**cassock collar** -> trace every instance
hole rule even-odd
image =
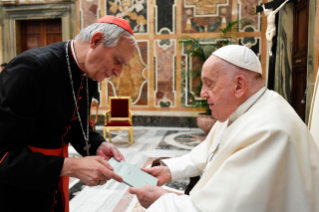
[[[264,93],[267,89],[268,88],[263,87],[262,88],[250,97],[235,110],[229,117],[228,122],[228,127],[231,124],[239,117],[243,114],[250,109],[250,108]]]
[[[70,63],[71,61],[75,63],[78,69],[79,70],[80,70],[79,74],[82,76],[86,76],[86,74],[82,69],[77,59],[74,48],[74,40],[71,40],[69,44],[69,49],[72,55],[72,60],[70,56]]]

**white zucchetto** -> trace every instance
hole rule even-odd
[[[262,74],[262,70],[261,65],[259,59],[253,51],[247,47],[238,45],[227,45],[213,52],[212,55],[214,55],[234,65],[254,72]]]

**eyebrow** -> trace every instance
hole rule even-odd
[[[126,66],[127,64],[123,57],[120,57],[121,62]]]

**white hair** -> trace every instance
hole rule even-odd
[[[122,37],[129,39],[130,43],[131,44],[136,46],[137,44],[136,40],[135,40],[134,36],[124,29],[114,24],[104,23],[95,23],[81,30],[79,34],[75,37],[76,40],[81,43],[85,43],[89,42],[91,38],[95,33],[99,32],[103,33],[103,44],[105,48],[107,48],[115,46]]]
[[[244,75],[248,81],[249,84],[254,88],[259,89],[260,86],[264,86],[265,82],[262,76],[262,74],[245,69],[232,64],[222,59],[218,58],[219,59],[219,69],[226,72],[227,79],[230,81],[231,80],[237,75]]]

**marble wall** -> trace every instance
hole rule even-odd
[[[101,83],[101,109],[108,107],[107,97],[115,95],[127,95],[132,97],[132,111],[139,111],[139,115],[143,115],[143,111],[152,111],[154,116],[164,116],[168,114],[173,114],[177,111],[184,112],[183,116],[194,116],[190,112],[202,110],[192,107],[192,102],[200,97],[195,93],[195,88],[200,83],[187,74],[188,70],[198,67],[196,61],[192,60],[184,46],[179,44],[179,40],[186,36],[190,36],[197,39],[204,45],[207,52],[216,49],[219,44],[221,34],[219,28],[224,28],[228,22],[246,18],[253,20],[253,24],[239,25],[237,35],[239,44],[244,45],[250,43],[254,51],[262,61],[267,59],[262,54],[262,44],[263,40],[261,24],[262,19],[260,14],[251,15],[249,11],[253,5],[257,5],[259,0],[178,0],[155,0],[151,1],[141,0],[109,0],[100,5],[101,16],[106,14],[124,18],[129,22],[138,41],[138,47],[129,66],[124,68],[122,76],[118,79],[114,78]],[[82,18],[89,12],[83,11]],[[160,111],[165,111],[165,113],[156,113]]]
[[[106,81],[108,88],[108,96],[131,96],[133,105],[148,106],[148,68],[147,70],[148,62],[148,41],[144,41],[138,40],[138,48],[136,48],[134,54],[132,58],[129,62],[127,66],[124,66],[121,76],[118,78],[114,77],[107,81]]]
[[[133,58],[124,69],[121,77],[106,80],[100,84],[100,115],[108,109],[108,96],[120,95],[132,97],[132,110],[136,116],[147,117],[195,117],[201,109],[192,107],[193,100],[200,98],[196,93],[196,88],[199,84],[199,80],[194,80],[191,75],[187,74],[190,69],[198,68],[199,64],[191,58],[184,46],[177,42],[186,36],[191,36],[204,45],[207,52],[216,49],[220,41],[220,28],[224,27],[231,21],[247,18],[254,21],[253,23],[240,25],[236,34],[238,43],[242,45],[250,44],[251,48],[259,57],[263,68],[263,76],[267,77],[267,48],[265,36],[267,18],[262,14],[253,15],[249,13],[252,6],[268,2],[268,0],[104,0],[81,0],[77,1],[69,0],[0,0],[0,19],[4,20],[9,13],[5,13],[4,4],[11,11],[12,15],[19,13],[28,14],[18,19],[38,19],[40,13],[47,13],[47,11],[38,12],[41,5],[51,12],[44,18],[62,18],[64,41],[75,36],[80,30],[93,23],[104,15],[111,15],[124,18],[128,21],[133,30],[138,43]],[[278,32],[275,83],[275,90],[281,94],[286,100],[290,102],[291,76],[291,53],[292,31],[292,4],[287,4],[280,12],[280,18]],[[311,66],[308,72],[308,84],[315,80],[319,61],[319,26],[319,0],[310,1],[310,5],[309,51]],[[13,42],[7,44],[15,35],[11,29],[4,32],[3,28],[8,26],[4,24],[0,27],[0,63],[5,62],[14,56],[15,46]],[[307,110],[308,112],[311,99],[307,97]],[[27,8],[29,13],[21,12],[19,8]],[[14,26],[14,21],[10,24]]]
[[[98,11],[99,5],[99,1],[97,0],[80,0],[80,4],[81,20],[80,25],[81,23],[81,28],[84,28],[90,25],[96,21],[98,21],[97,20],[99,16]]]
[[[9,4],[15,4],[18,8],[22,5],[47,4],[58,5],[67,2],[76,5],[76,11],[70,13],[70,22],[75,24],[75,34],[105,15],[113,15],[127,20],[133,30],[138,43],[132,59],[128,65],[124,67],[122,75],[118,78],[113,77],[99,84],[100,96],[100,115],[108,109],[108,96],[132,96],[132,108],[134,115],[161,117],[196,117],[198,112],[204,111],[199,108],[193,108],[192,104],[194,100],[200,98],[195,91],[199,84],[199,80],[194,80],[192,76],[188,76],[187,72],[191,69],[200,67],[196,60],[192,59],[184,46],[178,42],[184,37],[190,36],[200,41],[205,47],[205,51],[213,51],[220,43],[221,33],[219,29],[225,27],[228,22],[248,18],[254,21],[253,23],[240,25],[236,34],[237,42],[242,45],[250,43],[254,52],[259,56],[264,70],[266,66],[266,53],[264,30],[261,23],[266,21],[260,14],[252,15],[248,12],[252,6],[259,4],[261,0],[129,0],[81,0],[77,1],[61,0],[20,0],[14,1],[4,0]],[[31,13],[28,18],[33,18]]]

